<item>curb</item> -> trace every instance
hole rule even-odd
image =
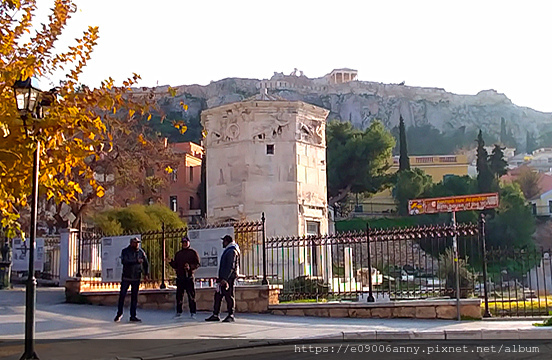
[[[258,340],[245,345],[223,346],[197,351],[191,351],[145,357],[116,357],[117,360],[161,360],[173,358],[242,349],[249,349],[258,347],[301,344],[311,341],[320,340],[333,340],[340,341],[363,340],[373,341],[406,340],[522,340],[548,340],[552,339],[552,328],[544,328],[527,329],[489,330],[484,329],[472,330],[440,330],[418,331],[397,331],[381,330],[377,331],[337,332],[333,334],[292,339]]]

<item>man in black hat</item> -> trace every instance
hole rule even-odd
[[[174,259],[169,261],[169,265],[176,270],[176,284],[177,288],[176,295],[176,318],[180,317],[183,311],[183,304],[184,290],[187,293],[190,313],[192,318],[196,317],[195,285],[194,272],[200,265],[200,259],[196,250],[190,248],[190,241],[188,237],[184,236],[181,241],[182,248],[175,254]]]
[[[239,272],[240,251],[239,246],[235,243],[230,235],[227,235],[222,238],[224,250],[220,261],[218,276],[217,285],[214,297],[214,308],[213,315],[205,320],[208,321],[220,321],[219,315],[223,298],[225,298],[227,305],[228,315],[222,322],[234,322],[235,296],[234,284]]]
[[[146,281],[148,279],[149,269],[148,259],[144,251],[139,247],[140,239],[136,237],[130,239],[130,245],[122,250],[121,255],[121,260],[123,267],[117,314],[114,320],[115,322],[119,322],[123,314],[123,310],[125,297],[129,287],[131,286],[130,320],[132,322],[141,322],[141,319],[137,318],[136,313],[138,294],[142,272],[143,269]]]

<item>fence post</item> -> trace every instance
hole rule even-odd
[[[487,256],[486,247],[485,224],[485,216],[482,212],[480,215],[479,227],[480,225],[479,233],[482,251],[483,263],[483,270],[484,302],[485,308],[484,312],[483,317],[487,318],[492,316],[489,310],[488,301],[487,268]]]
[[[457,235],[457,231],[456,212],[452,211],[453,242],[453,264],[455,275],[456,298],[457,320],[460,321],[461,319],[460,299],[460,295],[461,287],[460,289],[459,259],[458,250]]]
[[[371,260],[370,239],[370,228],[368,222],[366,225],[367,252],[368,262],[368,274],[369,294],[367,300],[367,302],[375,302],[375,300],[373,296],[372,281],[372,271]]]
[[[162,279],[160,287],[160,289],[166,289],[165,278],[165,266],[166,248],[165,229],[165,224],[163,221],[162,226],[162,275]]]
[[[263,276],[262,285],[268,285],[267,274],[266,276],[267,271],[266,250],[266,243],[265,222],[265,214],[266,213],[262,212],[262,218],[261,216],[262,226],[262,241],[263,261]]]
[[[79,215],[79,233],[77,247],[77,272],[76,277],[80,278],[82,277],[81,272],[81,256],[82,248],[81,250],[82,242],[83,227],[82,224],[82,215]]]

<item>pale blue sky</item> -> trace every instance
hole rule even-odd
[[[109,76],[121,81],[135,72],[142,76],[141,86],[199,84],[204,85],[227,77],[270,78],[276,71],[290,74],[296,67],[310,77],[320,77],[335,68],[346,67],[358,69],[360,80],[393,83],[405,82],[411,86],[438,87],[458,94],[475,94],[482,90],[493,89],[506,94],[516,105],[532,107],[537,110],[552,112],[552,73],[551,69],[552,1],[371,1],[331,1],[281,0],[277,1],[141,0],[76,0],[79,10],[70,21],[60,45],[77,36],[90,24],[100,27],[100,39],[82,78],[83,83],[93,87]],[[51,5],[52,0],[37,0],[42,9]]]

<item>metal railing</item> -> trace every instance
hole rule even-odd
[[[268,278],[271,283],[282,285],[281,300],[288,301],[301,299],[314,301],[325,300],[394,300],[447,297],[455,296],[453,257],[451,250],[453,235],[457,236],[460,255],[460,297],[472,296],[475,288],[477,267],[481,267],[481,260],[477,225],[457,225],[456,231],[452,226],[417,227],[402,229],[372,230],[368,228],[366,232],[353,232],[319,236],[272,238],[267,240],[267,250]]]
[[[241,247],[240,271],[242,283],[268,283],[281,286],[280,301],[386,301],[416,299],[455,298],[457,293],[452,245],[455,236],[458,244],[459,298],[481,298],[484,314],[488,316],[543,316],[552,311],[552,276],[551,251],[505,248],[485,249],[484,220],[477,224],[443,225],[388,229],[368,229],[362,232],[350,232],[319,236],[265,238],[264,218],[259,221],[216,225],[192,228],[197,229],[232,225],[234,229],[234,237]],[[150,260],[151,287],[165,287],[173,282],[176,275],[164,259],[179,249],[181,238],[189,229],[164,229],[142,233],[142,245]],[[101,234],[84,232],[79,247],[79,270],[82,277],[101,279]]]
[[[175,283],[176,274],[166,259],[171,257],[180,249],[181,239],[191,230],[211,229],[221,227],[234,227],[234,238],[242,250],[242,254],[240,258],[240,273],[243,280],[250,281],[259,281],[263,276],[263,257],[262,245],[264,221],[262,221],[221,223],[201,226],[193,226],[175,229],[162,227],[161,230],[148,231],[143,233],[133,233],[136,235],[141,234],[141,247],[145,251],[149,261],[150,282],[159,284],[160,288],[165,288],[169,285]],[[77,252],[77,277],[86,278],[90,281],[102,282],[102,238],[106,235],[93,231],[83,231],[82,236],[78,236]]]
[[[552,310],[552,266],[551,259],[552,251],[537,248],[531,249],[499,248],[489,249],[487,255],[488,271],[489,311],[493,316],[510,317],[519,317],[548,316]]]

